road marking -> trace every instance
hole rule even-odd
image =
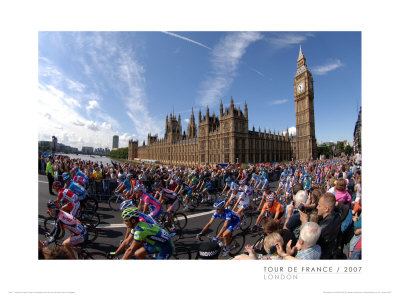
[[[126,225],[124,224],[100,224],[96,227],[102,229],[120,228],[126,228]],[[188,215],[187,217],[188,219],[202,216],[212,214],[210,213],[214,213],[214,211],[206,211],[208,212],[197,213],[199,214]],[[39,222],[43,222],[44,220],[40,218],[39,217]],[[178,217],[178,219],[181,219],[183,217]]]
[[[40,181],[40,180],[37,182],[44,183],[48,184],[48,182],[44,181]]]

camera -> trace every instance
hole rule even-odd
[[[305,206],[302,204],[301,203],[298,207],[298,210],[302,212],[305,212]]]
[[[274,246],[269,247],[267,253],[272,255],[272,254],[276,253],[277,250],[276,245],[272,245]]]

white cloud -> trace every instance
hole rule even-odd
[[[331,71],[344,66],[344,65],[339,59],[335,59],[335,60],[324,65],[317,66],[312,68],[312,72],[315,74],[320,75],[324,75]]]
[[[259,75],[263,77],[265,77],[265,75],[259,71],[253,68],[250,68],[250,69]]]
[[[212,65],[212,70],[201,86],[199,104],[202,106],[215,106],[219,101],[223,95],[224,91],[229,87],[235,78],[238,65],[248,46],[254,42],[261,39],[263,37],[261,33],[257,32],[233,32],[235,33],[230,33],[216,45],[212,53],[211,61]]]
[[[84,126],[84,123],[83,123],[78,120],[77,120],[73,122],[74,125],[79,126]]]
[[[86,126],[87,126],[87,128],[91,129],[89,130],[98,131],[99,129],[97,123],[92,121],[89,121]]]
[[[276,49],[279,49],[287,47],[293,45],[298,45],[303,41],[307,40],[307,38],[315,36],[314,35],[314,33],[310,33],[308,32],[304,33],[298,32],[300,33],[291,33],[284,32],[280,33],[273,33],[270,35],[266,37],[266,39],[270,44],[270,45]]]
[[[294,137],[296,134],[296,127],[290,127],[288,128],[289,134],[289,136],[293,135]],[[282,133],[285,135],[286,135],[286,130]]]
[[[89,105],[85,108],[89,111],[95,108],[98,108],[99,106],[98,102],[95,100],[90,100],[89,103]]]
[[[286,103],[290,100],[286,99],[283,99],[281,100],[275,100],[271,102],[269,102],[269,105],[278,105]]]
[[[178,38],[192,43],[208,49],[211,50],[212,50],[211,48],[201,43],[190,39],[180,35],[173,33],[165,31],[161,32]]]
[[[51,115],[48,113],[47,113],[43,116],[45,117],[50,120],[51,120]]]
[[[188,119],[184,119],[184,122],[189,123],[190,121],[190,119],[186,118]]]

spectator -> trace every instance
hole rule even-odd
[[[260,255],[256,255],[256,252],[251,245],[246,245],[245,249],[247,250],[248,255],[244,254],[238,256],[233,259],[236,260],[252,260],[263,259],[280,260],[283,258],[282,257],[278,255],[277,248],[278,246],[283,247],[284,243],[282,236],[278,233],[271,233],[264,238],[264,244],[263,242],[264,251],[267,253],[266,256]]]
[[[111,169],[107,166],[103,168],[103,175],[104,179],[103,180],[103,190],[105,195],[109,195],[110,193],[110,186],[111,172],[110,174]]]
[[[46,168],[46,174],[48,179],[49,193],[52,195],[57,195],[52,192],[52,187],[54,180],[53,162],[53,158],[51,157],[50,157],[47,163]]]
[[[287,208],[287,217],[286,221],[284,225],[284,229],[288,229],[293,232],[296,237],[297,238],[298,238],[300,231],[301,224],[300,215],[298,211],[299,206],[305,204],[307,200],[307,193],[303,190],[299,190],[296,194],[294,198],[293,204],[288,205]]]
[[[346,189],[346,183],[345,179],[339,178],[341,179],[338,179],[335,187],[336,193],[335,191],[335,196],[337,203],[348,204],[352,203],[351,202],[351,196]]]
[[[318,215],[323,218],[318,222],[322,229],[320,237],[318,243],[321,247],[322,250],[321,259],[335,259],[337,254],[337,240],[338,234],[340,230],[341,224],[341,217],[337,209],[335,209],[336,200],[333,194],[329,193],[324,193],[320,199],[317,207]]]
[[[311,260],[320,259],[321,255],[321,247],[317,243],[321,233],[321,227],[317,223],[313,222],[308,222],[303,224],[301,229],[299,238],[294,248],[290,248],[291,242],[288,243],[286,249],[286,253],[284,252],[283,247],[277,244],[277,251],[280,256],[285,259],[302,260]]]
[[[100,193],[101,193],[101,180],[103,177],[103,176],[98,166],[96,166],[93,173],[93,177],[95,184],[95,190],[97,194]]]

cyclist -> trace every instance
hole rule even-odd
[[[73,181],[72,180],[69,174],[65,172],[65,173],[62,174],[62,176],[64,183],[65,183],[64,188],[71,190],[73,193],[77,195],[80,201],[82,201],[86,196],[86,191],[84,187],[78,184]]]
[[[172,224],[172,228],[174,229],[175,227],[174,223],[173,212],[175,212],[177,208],[176,208],[179,202],[177,194],[169,189],[163,188],[161,183],[157,183],[153,186],[156,192],[157,193],[153,196],[160,201],[161,205],[165,203],[165,205],[169,205],[168,209],[167,210],[168,215],[167,213],[169,219]]]
[[[190,196],[192,192],[192,188],[187,184],[181,181],[183,180],[179,178],[178,177],[177,182],[178,185],[174,192],[184,196],[185,204],[186,204],[183,210],[183,211],[187,211],[189,208],[190,201],[189,200],[189,196]]]
[[[53,189],[56,191],[57,195],[57,203],[59,203],[60,204],[62,200],[66,200],[68,203],[64,205],[61,209],[63,211],[68,211],[71,215],[75,217],[77,213],[80,208],[80,202],[78,196],[71,191],[72,190],[66,189],[61,187],[61,182],[57,181],[56,180],[53,184]]]
[[[266,201],[259,216],[258,217],[256,222],[253,228],[257,228],[261,222],[264,217],[269,217],[269,216],[273,217],[274,220],[279,223],[282,219],[284,214],[284,207],[279,203],[275,201],[275,195],[271,194],[267,196]]]
[[[169,259],[174,251],[174,245],[168,233],[156,225],[139,221],[139,213],[137,209],[133,207],[128,207],[122,211],[122,218],[127,227],[131,231],[128,237],[123,241],[115,252],[109,255],[117,255],[125,250],[129,245],[129,247],[125,252],[122,259],[130,259],[133,254],[136,259],[144,259],[149,254],[158,253],[157,260],[165,259]]]
[[[204,178],[203,182],[201,183],[199,188],[204,196],[202,203],[207,202],[205,201],[210,201],[211,199],[210,193],[212,189],[212,185],[210,180],[208,178]]]
[[[79,170],[79,167],[76,166],[70,171],[71,177],[74,177],[74,181],[77,180],[82,180],[78,178],[78,177],[82,177],[83,178],[85,182],[85,186],[89,185],[89,181],[88,176]],[[79,176],[76,178],[75,177],[75,176]]]
[[[212,224],[216,217],[221,218],[225,222],[223,226],[217,235],[213,240],[217,240],[223,238],[225,246],[225,250],[221,256],[225,256],[229,253],[230,249],[230,243],[232,239],[232,234],[240,225],[240,219],[238,215],[234,212],[229,209],[225,209],[225,202],[222,200],[218,200],[213,205],[216,210],[212,216],[209,222],[207,223],[199,234],[197,234],[196,239],[199,240]]]
[[[138,210],[144,212],[142,213],[147,214],[148,209],[150,209],[149,216],[156,220],[158,216],[162,213],[162,207],[160,202],[152,196],[149,194],[144,192],[144,186],[140,184],[139,184],[134,188],[136,199],[140,201],[139,202],[138,206]]]
[[[229,190],[227,192],[228,195],[235,186],[237,186],[239,185],[232,181],[231,182],[231,178],[229,177],[225,179],[226,184],[222,192],[222,194],[224,193],[227,188],[229,188]]]
[[[115,192],[118,193],[122,191],[122,192],[126,199],[130,199],[129,198],[132,194],[132,186],[131,182],[133,178],[133,174],[128,174],[127,176],[126,174],[126,179],[124,179],[116,189]]]
[[[62,228],[66,228],[71,232],[71,236],[64,240],[62,244],[66,249],[71,259],[76,259],[72,249],[73,246],[79,244],[84,243],[88,237],[86,228],[82,225],[80,221],[71,215],[59,209],[58,204],[54,201],[48,201],[47,205],[48,207],[48,212],[51,216],[56,218],[55,226],[51,232],[46,234],[49,238],[43,243],[45,247],[57,239]]]
[[[140,222],[144,222],[150,224],[154,224],[159,226],[159,224],[152,218],[146,214],[142,213],[143,212],[138,211],[139,216],[139,220]],[[132,200],[125,200],[127,201],[123,201],[120,205],[120,209],[122,212],[127,208],[136,208],[137,211],[137,207],[133,204]],[[128,227],[125,234],[124,240],[128,237],[130,233],[130,229]]]

